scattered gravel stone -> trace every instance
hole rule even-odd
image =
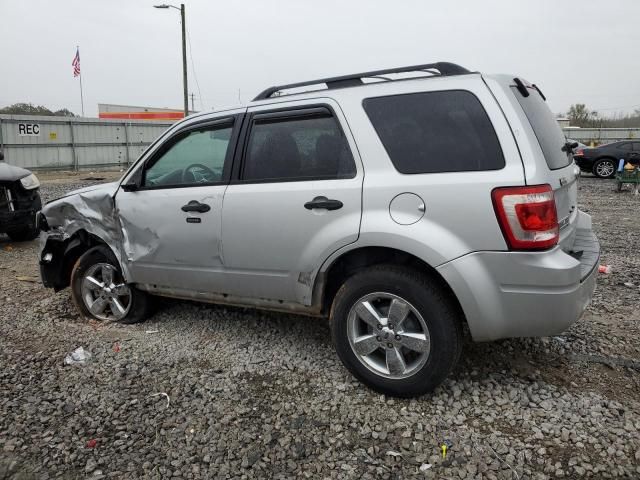
[[[38,242],[14,243],[0,235],[0,478],[163,478],[205,479],[210,478],[437,478],[460,479],[640,478],[640,288],[640,220],[638,198],[628,192],[614,193],[615,183],[586,176],[580,179],[580,207],[590,213],[602,246],[602,264],[612,265],[612,273],[599,275],[595,298],[582,319],[561,335],[551,338],[518,339],[482,344],[467,343],[458,369],[432,394],[416,399],[391,399],[372,392],[351,377],[333,352],[327,322],[293,315],[158,299],[154,316],[141,325],[102,324],[80,318],[67,290],[56,293],[32,282],[18,281],[16,277],[38,277]],[[95,184],[72,176],[64,180],[43,181],[42,192],[45,202],[74,188]],[[80,345],[92,353],[91,361],[78,368],[65,367],[62,359]],[[439,446],[448,439],[453,444],[443,460]],[[94,449],[85,447],[90,440],[96,440]]]

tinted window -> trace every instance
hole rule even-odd
[[[366,99],[362,104],[395,167],[399,172],[407,174],[489,170],[502,169],[505,164],[500,145],[492,125],[483,107],[474,95],[466,91],[444,91],[399,95]]]
[[[171,147],[167,150],[146,170],[143,186],[194,185],[221,182],[224,164],[233,127],[228,126],[223,128],[207,129],[192,131],[179,137]]]
[[[516,87],[512,87],[513,93],[522,107],[527,118],[532,127],[549,168],[553,170],[565,167],[573,161],[572,153],[563,151],[566,140],[562,131],[553,114],[545,102],[537,91],[529,89],[529,96],[525,97],[518,91]]]
[[[633,150],[636,151],[640,151],[640,142],[633,142]]]
[[[265,181],[287,181],[298,180],[352,178],[356,174],[355,165],[345,138],[335,118],[328,116],[290,117],[255,121],[251,129],[242,177],[244,180]]]

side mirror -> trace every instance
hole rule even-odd
[[[141,171],[143,170],[139,168],[139,169],[134,172],[129,178],[126,183],[121,184],[121,188],[126,192],[133,192],[138,191],[142,183],[142,176]]]
[[[134,192],[138,190],[139,189],[139,185],[134,181],[128,181],[130,182],[121,185],[122,189],[126,192]]]

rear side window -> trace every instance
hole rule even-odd
[[[370,98],[363,101],[363,105],[366,112],[396,169],[403,174],[413,174],[470,171],[497,170],[506,166],[499,141],[490,120],[480,102],[471,92],[459,90],[430,92]]]
[[[242,176],[242,180],[275,182],[282,181],[326,180],[353,178],[356,173],[355,164],[344,135],[335,118],[328,113],[327,115],[276,118],[264,120],[257,118],[251,128]]]
[[[572,154],[569,148],[567,152],[562,150],[567,141],[553,114],[540,94],[534,89],[529,89],[529,96],[525,97],[518,91],[516,87],[512,87],[513,93],[522,107],[527,118],[533,129],[546,161],[548,167],[552,170],[563,168],[570,164],[573,160]]]

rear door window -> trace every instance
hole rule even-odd
[[[468,91],[454,90],[450,91],[426,92],[364,99],[363,106],[387,152],[395,168],[403,174],[413,174],[470,171],[496,170],[505,167],[505,162],[498,138],[487,114],[477,97]]]
[[[273,182],[290,181],[328,180],[353,178],[356,173],[355,164],[344,135],[336,119],[329,112],[311,115],[296,115],[294,110],[291,115],[280,113],[283,117],[273,117],[269,114],[257,114],[252,124],[241,178],[245,181]]]
[[[569,165],[574,160],[570,149],[566,152],[562,150],[567,141],[556,119],[544,100],[538,92],[534,89],[528,89],[529,93],[529,97],[524,97],[515,86],[511,88],[522,108],[536,136],[548,166],[552,170],[563,168]]]

